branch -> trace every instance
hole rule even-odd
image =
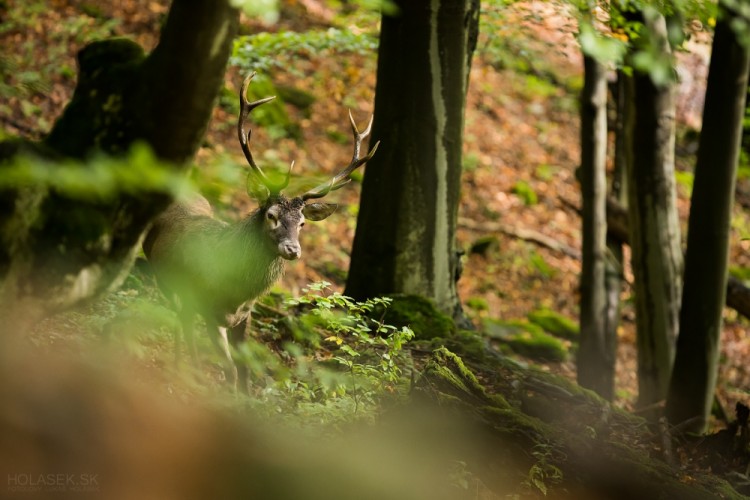
[[[487,232],[496,232],[526,241],[528,241],[564,254],[575,259],[581,259],[581,254],[579,250],[565,244],[541,233],[533,230],[522,228],[516,228],[495,222],[477,222],[467,218],[459,217],[458,222],[459,226],[472,230]]]

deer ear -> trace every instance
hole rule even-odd
[[[305,205],[302,211],[304,216],[308,219],[314,221],[318,221],[323,220],[330,216],[337,208],[337,204],[323,203],[310,203]]]

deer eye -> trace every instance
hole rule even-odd
[[[305,223],[304,221],[302,222],[301,222],[299,226],[302,227],[306,224]]]
[[[267,212],[266,215],[267,219],[271,221],[275,221],[276,219],[275,215],[273,213],[269,212]]]

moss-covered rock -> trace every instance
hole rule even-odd
[[[452,336],[458,331],[452,318],[439,311],[433,302],[426,298],[415,295],[403,295],[399,294],[390,296],[392,302],[385,312],[384,323],[398,327],[409,326],[415,334],[415,339],[429,339]]]
[[[528,314],[528,319],[531,323],[539,326],[546,332],[558,337],[568,340],[577,341],[580,334],[580,330],[578,324],[574,321],[554,311],[547,309],[539,309]]]
[[[493,318],[486,318],[483,323],[485,335],[506,345],[514,352],[520,355],[534,359],[548,361],[565,361],[568,356],[568,350],[562,341],[547,333],[540,326],[524,321],[505,321]]]

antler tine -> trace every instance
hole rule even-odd
[[[264,98],[251,102],[247,98],[247,92],[250,82],[256,73],[253,72],[247,76],[243,82],[240,93],[240,113],[238,121],[238,135],[241,146],[249,165],[253,172],[264,186],[270,190],[271,185],[268,179],[260,168],[255,162],[249,147],[249,142],[252,133],[252,129],[245,130],[245,122],[250,112],[257,107],[274,99],[274,96]],[[288,178],[286,181],[288,185]]]
[[[334,176],[331,180],[308,191],[300,197],[304,200],[322,198],[332,191],[339,189],[351,181],[349,177],[352,172],[369,161],[375,153],[379,145],[380,141],[375,144],[365,157],[359,158],[362,141],[370,135],[374,116],[371,116],[368,125],[364,131],[360,133],[350,110],[349,111],[349,118],[354,138],[354,150],[352,159],[349,165],[343,170]]]

